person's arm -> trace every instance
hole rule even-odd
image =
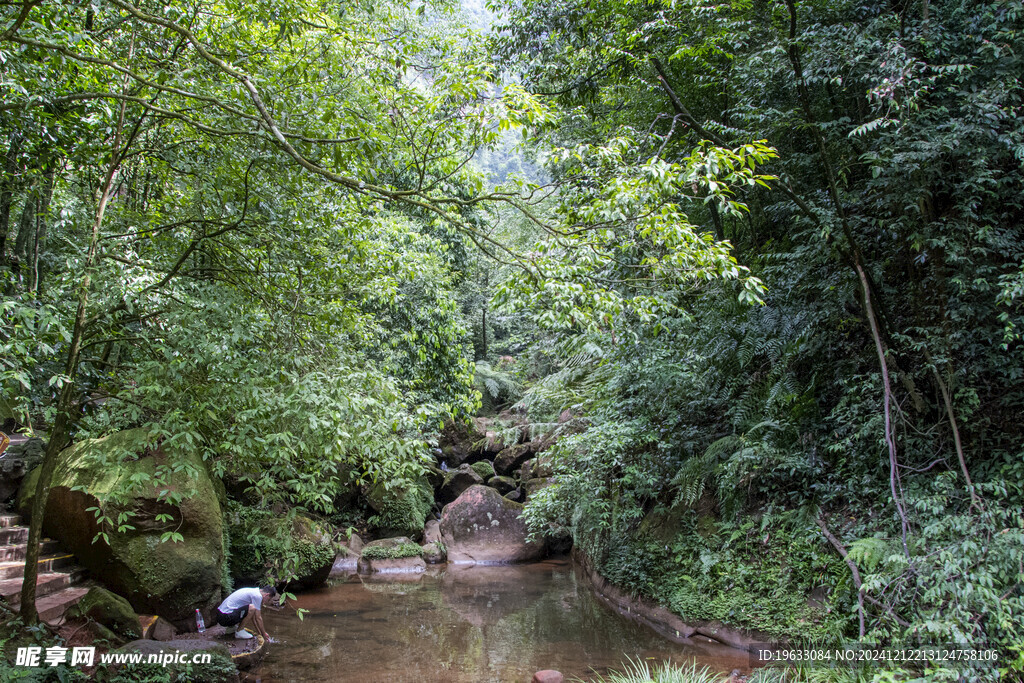
[[[264,627],[262,616],[262,612],[259,608],[255,612],[254,622],[259,631],[262,635],[265,641],[270,641],[270,637]]]

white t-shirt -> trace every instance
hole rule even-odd
[[[221,613],[228,614],[250,604],[254,605],[257,610],[261,610],[262,594],[258,588],[243,588],[235,591],[226,598],[220,605],[218,609]]]

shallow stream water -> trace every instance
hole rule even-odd
[[[430,569],[425,575],[340,576],[318,590],[302,593],[293,605],[309,611],[301,622],[292,609],[265,612],[266,627],[275,641],[262,665],[247,676],[249,682],[311,681],[405,683],[448,683],[529,682],[535,670],[559,669],[569,681],[576,677],[588,680],[611,669],[621,669],[627,658],[682,662],[695,659],[717,671],[747,670],[747,653],[709,642],[678,645],[631,621],[600,602],[583,579],[577,577],[569,560],[553,560],[525,565]]]

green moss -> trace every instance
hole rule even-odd
[[[102,679],[114,683],[188,683],[201,680],[205,683],[227,683],[238,680],[238,671],[225,649],[221,647],[216,650],[205,650],[210,656],[211,662],[204,664],[195,664],[191,663],[162,665],[156,664],[129,664],[116,667],[100,667],[107,675]]]
[[[422,556],[423,550],[419,545],[412,543],[403,543],[390,547],[379,545],[367,546],[362,553],[363,557],[369,559],[396,559],[410,557],[417,557]]]
[[[484,461],[479,461],[471,465],[471,467],[485,482],[496,474],[493,466],[490,462]]]
[[[685,512],[677,521],[662,518],[643,527],[644,533],[616,537],[598,567],[601,574],[617,585],[665,605],[687,622],[720,621],[728,625],[760,631],[775,637],[794,640],[838,639],[847,605],[833,605],[831,610],[809,606],[807,598],[815,587],[840,585],[846,578],[831,555],[799,526],[775,525],[765,533],[752,520],[738,525],[710,523],[706,515],[700,520],[694,512]],[[665,536],[669,527],[678,530],[673,539]]]
[[[199,451],[176,451],[172,456],[149,443],[147,431],[134,428],[99,439],[81,441],[61,453],[52,480],[43,531],[61,541],[93,575],[132,603],[140,612],[157,613],[173,621],[188,620],[196,607],[205,608],[220,602],[223,565],[222,542],[222,512],[214,484]],[[19,508],[24,512],[31,506],[39,469],[26,478],[19,497]]]
[[[137,616],[128,601],[122,597],[101,587],[93,587],[73,606],[68,610],[68,616],[72,618],[88,618],[111,630],[120,642],[142,638],[143,634]]]
[[[232,577],[240,584],[277,583],[282,573],[295,575],[301,580],[321,573],[324,567],[333,562],[336,552],[328,531],[310,519],[297,515],[291,521],[268,510],[249,508],[232,501],[227,514],[230,550],[229,566]]]
[[[381,536],[404,536],[417,537],[422,533],[426,519],[434,503],[433,491],[424,478],[412,483],[393,485],[389,490],[380,481],[370,489],[367,498],[370,505],[378,513],[369,520]]]

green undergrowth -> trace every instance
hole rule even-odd
[[[229,683],[238,679],[237,669],[230,659],[214,653],[210,662],[203,664],[188,663],[177,665],[162,666],[157,664],[129,664],[98,673],[95,679],[107,683],[192,683],[198,681],[206,683]]]
[[[725,683],[728,677],[723,674],[714,672],[706,666],[700,667],[695,662],[683,664],[668,662],[652,666],[648,662],[638,659],[632,660],[621,671],[612,671],[606,676],[599,676],[590,683]],[[579,682],[583,679],[573,679]]]
[[[57,637],[45,626],[27,627],[17,615],[4,605],[0,605],[0,681],[7,682],[20,681],[29,682],[60,681],[65,682],[90,680],[87,675],[63,663],[54,667],[45,666],[44,658],[46,647],[65,646],[62,640]],[[36,667],[17,666],[16,662],[17,650],[24,647],[41,647],[40,661],[44,666]]]
[[[812,606],[807,597],[817,588],[842,586],[846,580],[834,559],[807,529],[782,524],[764,525],[751,519],[738,524],[718,522],[685,510],[674,523],[678,530],[667,540],[654,529],[646,533],[626,534],[610,544],[597,566],[600,573],[615,584],[665,605],[687,622],[717,620],[729,625],[760,631],[778,639],[800,640],[839,639],[848,605]]]
[[[362,552],[363,557],[369,559],[395,559],[422,556],[423,549],[415,543],[402,543],[391,547],[379,546],[367,546]]]
[[[385,486],[383,482],[379,482],[371,488],[368,494],[368,500],[377,513],[368,520],[370,524],[380,536],[388,537],[397,535],[416,536],[422,532],[427,517],[434,503],[433,490],[422,477],[412,482],[404,481]]]
[[[665,662],[653,665],[640,659],[631,661],[620,670],[612,671],[606,676],[598,676],[589,683],[727,683],[733,679],[730,675],[714,671],[695,662],[683,663]],[[799,665],[795,666],[762,668],[755,671],[746,679],[749,683],[866,683],[873,680],[873,676],[866,670],[847,667],[810,666]],[[891,680],[885,673],[879,680]]]
[[[911,672],[899,668],[880,665],[871,668],[861,665],[830,665],[799,663],[795,665],[764,667],[755,670],[745,680],[749,683],[887,683],[894,681],[912,681],[939,680],[926,676],[922,678]],[[621,670],[610,671],[607,675],[592,679],[589,683],[727,683],[734,680],[729,674],[716,672],[705,666],[701,666],[694,661],[687,663],[664,662],[656,664],[637,659],[628,661]],[[573,679],[581,683],[583,679]]]

